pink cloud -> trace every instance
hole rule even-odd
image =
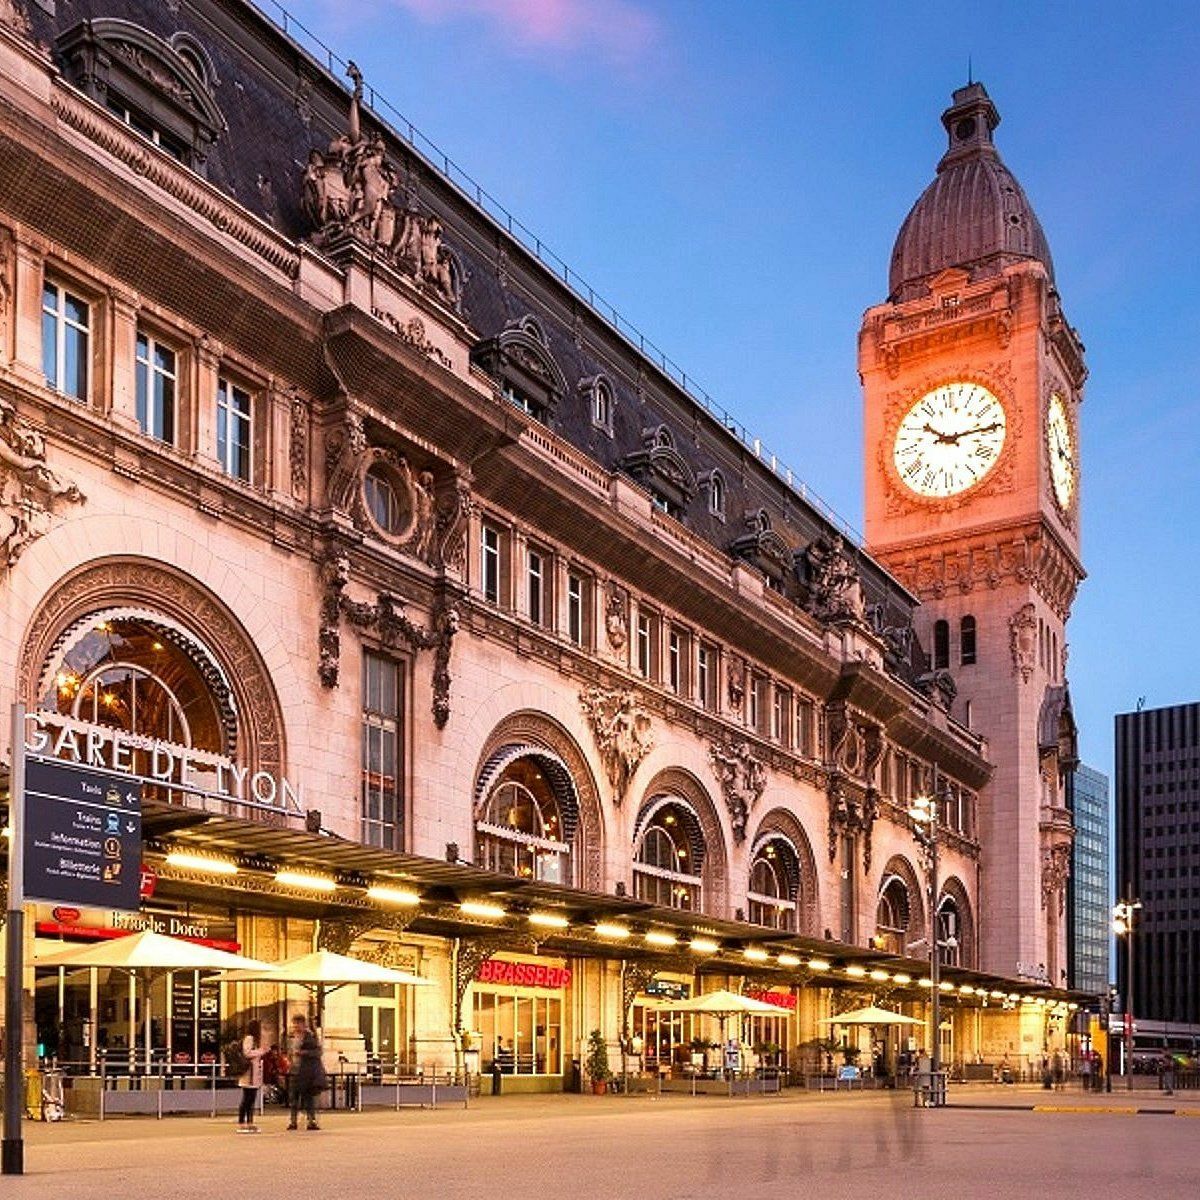
[[[531,53],[552,53],[593,52],[615,62],[633,62],[647,50],[658,34],[658,24],[650,13],[629,0],[391,0],[425,23],[474,20],[486,23],[516,50]]]

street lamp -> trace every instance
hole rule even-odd
[[[938,812],[935,781],[935,796],[922,795],[915,797],[908,813],[913,823],[913,837],[927,853],[929,866],[929,938],[931,1015],[932,1029],[931,1054],[931,1099],[936,1103],[940,1065],[940,962],[937,920],[938,874]]]
[[[1124,1013],[1125,1068],[1128,1091],[1133,1089],[1133,1046],[1134,1042],[1133,1017],[1134,944],[1133,933],[1135,912],[1143,907],[1141,901],[1123,900],[1114,905],[1112,912],[1112,929],[1115,934],[1126,938],[1127,961],[1126,986]]]

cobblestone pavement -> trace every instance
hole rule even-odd
[[[471,1109],[325,1114],[319,1132],[287,1132],[285,1114],[269,1112],[258,1136],[238,1136],[231,1121],[203,1118],[133,1119],[26,1126],[26,1175],[0,1184],[7,1197],[66,1195],[74,1200],[172,1198],[180,1200],[374,1197],[450,1200],[580,1196],[600,1200],[690,1200],[772,1196],[1011,1199],[1036,1191],[1059,1197],[1173,1200],[1200,1195],[1195,1149],[1200,1132],[1200,1101],[1193,1097],[1138,1096],[1138,1105],[1167,1111],[1138,1115],[1124,1096],[1089,1097],[1018,1089],[957,1092],[947,1110],[913,1110],[908,1094],[788,1095],[781,1098],[523,1097],[478,1100]],[[1029,1111],[1030,1104],[1084,1108],[1088,1111]]]

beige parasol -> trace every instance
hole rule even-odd
[[[318,1027],[322,1027],[325,996],[328,992],[347,985],[366,983],[399,984],[430,987],[432,981],[418,975],[325,950],[318,950],[261,970],[248,969],[229,972],[225,982],[245,982],[262,981],[303,986],[313,992],[317,1000]]]
[[[853,1010],[820,1020],[818,1024],[833,1024],[867,1026],[896,1025],[924,1025],[921,1020],[875,1006],[869,1006]]]
[[[145,1065],[148,1072],[151,1065],[151,1008],[149,983],[154,976],[173,970],[228,971],[240,969],[270,972],[270,965],[255,959],[223,951],[195,942],[163,935],[150,931],[142,931],[88,945],[59,945],[50,950],[44,949],[46,942],[39,943],[34,963],[36,967],[108,968],[126,972],[134,976],[142,983],[144,991],[144,1023]]]

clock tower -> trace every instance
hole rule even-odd
[[[863,383],[866,481],[865,526],[868,549],[920,598],[915,630],[929,658],[929,691],[959,723],[985,738],[995,773],[978,800],[980,969],[1065,983],[1066,953],[1065,889],[1072,837],[1069,788],[1075,760],[1075,732],[1066,677],[1066,621],[1083,574],[1080,553],[1079,413],[1086,371],[1082,344],[1063,314],[1046,237],[1018,181],[1003,164],[993,141],[1000,115],[981,83],[958,89],[941,119],[950,141],[933,178],[899,230],[891,260],[888,299],[864,315],[859,342],[859,371]]]

